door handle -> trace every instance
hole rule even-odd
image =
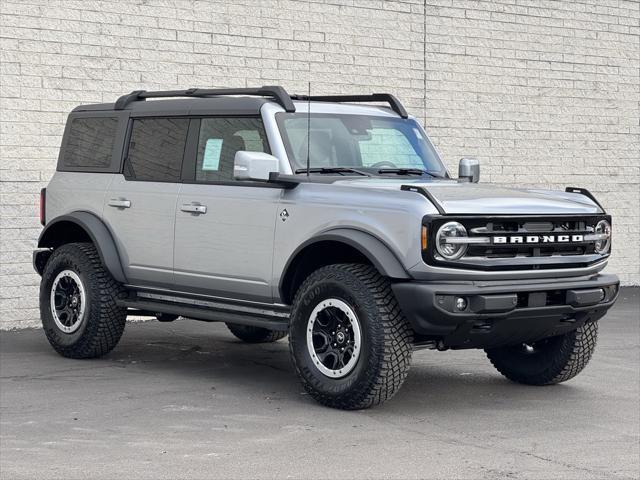
[[[204,205],[193,203],[190,204],[183,204],[181,207],[181,211],[190,213],[198,215],[207,213],[207,207]]]
[[[110,199],[108,203],[109,206],[119,208],[130,208],[131,206],[131,201],[126,199]]]

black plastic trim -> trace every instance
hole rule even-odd
[[[306,177],[297,175],[287,175],[276,172],[272,172],[269,174],[269,178],[268,182],[270,183],[286,189],[291,189],[297,187],[301,183],[306,183]]]
[[[41,189],[40,194],[40,222],[42,226],[46,226],[46,187],[45,187]]]
[[[221,309],[221,311],[203,307],[196,307],[178,303],[133,299],[129,300],[118,300],[119,305],[131,308],[160,313],[165,313],[179,315],[198,320],[216,322],[226,322],[259,327],[266,328],[271,330],[284,331],[288,330],[289,324],[289,320],[276,317],[255,316],[247,313],[240,314]]]
[[[44,248],[40,249],[37,249],[32,252],[32,265],[34,270],[41,276],[44,271],[44,269],[49,258],[53,252],[53,250],[49,248]]]
[[[516,343],[539,334],[543,336],[551,329],[561,326],[569,330],[577,328],[580,324],[569,320],[591,321],[601,317],[615,302],[619,289],[619,278],[610,274],[597,274],[583,279],[555,279],[543,282],[514,281],[511,285],[500,282],[393,282],[392,289],[403,312],[417,334],[440,337],[447,343],[458,348],[473,348],[487,346],[506,339],[492,338],[491,328],[483,333],[483,337],[472,339],[474,325],[484,322],[501,327],[507,338],[506,342],[512,341]],[[505,308],[511,296],[543,292],[553,292],[564,291],[568,298],[559,304],[530,306],[512,304],[510,309]],[[589,305],[571,305],[572,298],[568,291],[587,291],[615,286],[615,294],[606,301]],[[466,298],[469,306],[465,311],[455,313],[446,309],[446,297],[457,296]],[[472,311],[471,308],[480,308],[495,296],[499,297],[498,311]]]
[[[181,181],[184,183],[200,183],[195,180],[196,165],[197,159],[197,154],[201,124],[201,118],[191,118],[189,125],[185,149],[183,157],[181,177]]]
[[[281,299],[286,298],[285,286],[290,279],[290,268],[298,256],[304,249],[320,242],[329,241],[341,242],[354,248],[367,258],[382,275],[394,279],[407,280],[411,278],[400,261],[387,245],[371,234],[358,230],[347,228],[340,228],[325,232],[304,242],[296,248],[287,261],[282,271],[283,273],[279,285],[279,294]]]
[[[407,185],[402,185],[401,188],[402,191],[409,191],[418,193],[426,197],[434,206],[437,210],[440,215],[446,215],[446,213],[442,206],[429,191],[425,188],[421,186]]]
[[[78,211],[72,213],[54,218],[49,222],[41,233],[37,245],[38,248],[51,248],[58,245],[51,233],[54,226],[61,222],[69,222],[74,223],[83,229],[91,239],[97,250],[104,266],[118,282],[126,283],[126,279],[117,248],[114,239],[106,225],[96,216],[90,212],[82,211]]]
[[[606,212],[604,208],[590,191],[586,189],[577,187],[566,187],[565,192],[570,193],[576,193],[581,194],[589,198],[590,199],[601,209],[603,213],[607,213]]]
[[[154,286],[135,284],[124,284],[125,288],[138,293],[142,292],[147,293],[173,296],[180,299],[203,300],[213,302],[219,302],[233,306],[244,307],[248,307],[265,310],[272,310],[281,313],[290,313],[290,308],[288,305],[240,298],[231,298],[223,296],[201,293],[196,293],[189,291],[175,290],[175,286],[158,287]]]

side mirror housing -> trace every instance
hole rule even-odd
[[[459,181],[465,181],[473,183],[478,183],[480,176],[480,165],[478,160],[473,158],[461,158],[459,162],[459,170],[458,177]]]
[[[238,180],[243,180],[262,181],[266,182],[270,180],[270,173],[279,173],[279,162],[278,158],[264,152],[244,151],[239,151],[235,153],[234,162],[234,178]]]

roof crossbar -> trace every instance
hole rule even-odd
[[[297,100],[327,102],[387,102],[393,111],[397,113],[402,118],[408,118],[408,114],[401,102],[392,94],[382,93],[375,93],[377,94],[363,95],[324,95],[318,96],[296,95],[291,96],[292,100]]]
[[[243,95],[270,97],[276,101],[288,112],[295,112],[295,107],[291,98],[284,88],[280,86],[264,86],[259,88],[237,88],[215,89],[207,89],[195,88],[184,90],[154,91],[137,90],[122,96],[115,102],[114,109],[121,110],[127,107],[131,103],[137,101],[143,101],[148,98],[192,97],[211,97],[220,96]]]
[[[119,110],[125,109],[131,103],[137,101],[143,101],[148,98],[195,97],[201,98],[208,97],[239,95],[245,95],[267,97],[271,97],[288,112],[296,112],[293,100],[327,102],[386,102],[401,118],[408,118],[407,112],[399,100],[393,94],[381,93],[366,95],[322,95],[318,96],[296,95],[289,95],[282,86],[264,86],[259,88],[235,88],[215,89],[193,88],[185,90],[151,91],[137,90],[122,96],[115,102],[114,109]]]

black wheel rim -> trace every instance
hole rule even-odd
[[[65,333],[73,333],[79,328],[84,318],[86,303],[86,296],[84,287],[80,278],[76,273],[71,270],[63,270],[55,278],[50,292],[51,298],[51,310],[56,326]]]
[[[341,378],[349,374],[357,363],[361,349],[361,333],[359,321],[353,309],[343,301],[338,299],[327,299],[319,303],[312,312],[309,318],[307,328],[307,345],[309,353],[316,368],[323,374],[332,378]]]

